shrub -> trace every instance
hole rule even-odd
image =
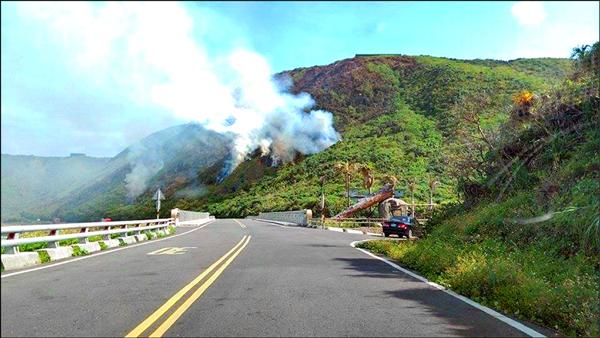
[[[41,263],[45,263],[50,262],[50,258],[49,254],[45,251],[43,250],[39,250],[41,251],[37,251],[40,259]]]
[[[102,235],[98,235],[90,237],[88,239],[89,242],[94,242],[103,240],[102,239]]]
[[[76,257],[79,256],[84,256],[89,254],[89,252],[87,250],[83,249],[77,245],[73,245],[73,252],[72,256]]]
[[[26,244],[19,245],[19,251],[24,251],[22,252],[30,251],[34,251],[39,249],[43,249],[48,247],[48,243],[46,242],[42,242],[38,243],[34,243]]]
[[[73,238],[75,239],[69,239],[60,241],[59,244],[61,246],[75,245],[76,244],[79,242],[79,239]]]

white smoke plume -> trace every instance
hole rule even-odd
[[[241,48],[232,51],[227,55],[211,59],[193,27],[199,23],[197,18],[192,16],[184,4],[165,2],[54,3],[24,3],[19,3],[20,12],[47,25],[61,43],[68,46],[80,72],[99,85],[119,87],[140,105],[159,106],[172,113],[174,117],[186,121],[196,121],[215,131],[233,133],[235,138],[229,171],[233,170],[251,152],[259,147],[277,162],[290,161],[296,152],[311,154],[329,147],[341,138],[333,126],[332,113],[320,110],[310,110],[316,104],[309,94],[294,95],[287,92],[289,84],[277,82],[272,77],[272,70],[265,59],[255,52]],[[134,170],[145,171],[135,166]]]
[[[125,184],[127,191],[127,196],[130,201],[141,194],[147,189],[147,185],[150,179],[163,168],[164,164],[161,154],[157,153],[157,149],[148,149],[142,142],[137,142],[129,148],[129,152],[127,154],[127,159],[130,164],[131,170],[125,177]]]

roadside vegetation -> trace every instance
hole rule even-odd
[[[359,245],[376,253],[386,255],[432,280],[486,305],[512,315],[556,329],[569,336],[597,336],[600,310],[598,303],[599,295],[600,218],[599,214],[600,170],[600,47],[596,44],[575,49],[573,56],[576,67],[572,75],[559,85],[540,92],[523,91],[515,95],[508,119],[495,135],[482,143],[483,154],[471,153],[470,166],[458,166],[465,177],[457,186],[462,202],[444,207],[428,224],[428,236],[415,242],[371,241]],[[457,159],[457,164],[465,159]]]
[[[74,257],[81,256],[89,255],[89,252],[86,250],[77,245],[74,245],[72,246],[73,250],[72,256]]]

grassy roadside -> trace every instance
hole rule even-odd
[[[417,242],[403,241],[376,240],[362,243],[357,246],[376,253],[385,255],[403,265],[420,273],[429,279],[483,304],[511,315],[559,330],[563,333],[572,336],[598,336],[598,286],[600,281],[589,260],[580,254],[558,261],[540,247],[533,247],[526,249],[512,248],[496,240],[488,239],[478,243],[467,243],[447,232],[447,236],[430,236]],[[439,235],[445,230],[440,228]]]
[[[569,336],[598,336],[600,332],[600,261],[600,193],[600,129],[597,124],[600,119],[600,46],[598,42],[577,59],[577,71],[566,81],[546,92],[539,93],[524,116],[523,106],[517,106],[486,155],[486,160],[477,165],[480,174],[467,171],[462,174],[471,174],[463,188],[464,203],[445,207],[431,219],[425,239],[414,242],[394,242],[382,240],[363,243],[360,247],[385,255],[436,282],[488,306],[514,316],[556,329]]]

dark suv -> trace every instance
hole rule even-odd
[[[388,220],[383,222],[382,227],[383,232],[385,237],[387,237],[391,234],[395,234],[399,237],[405,236],[408,238],[412,238],[412,230],[414,226],[414,219],[409,216],[394,216]]]

